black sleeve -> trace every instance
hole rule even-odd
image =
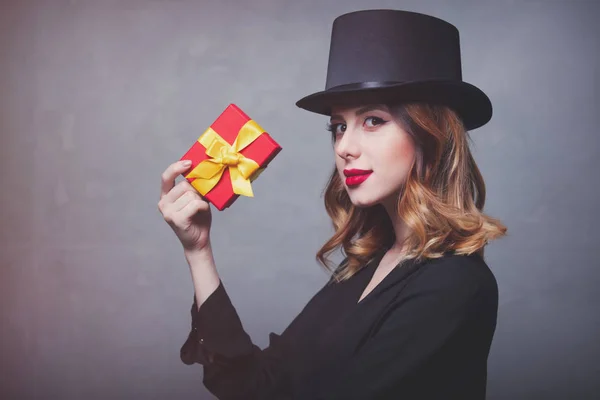
[[[195,295],[191,311],[192,322],[190,333],[180,352],[181,360],[186,364],[191,365],[196,363],[204,365],[204,374],[203,383],[207,389],[221,400],[234,399],[284,399],[289,388],[287,367],[285,363],[285,348],[284,339],[289,331],[289,327],[280,335],[273,333],[269,334],[270,344],[263,350],[253,344],[250,337],[245,331],[238,315],[221,281],[219,286],[197,310]]]
[[[425,268],[404,291],[391,308],[377,330],[343,367],[339,378],[329,384],[316,398],[320,400],[335,400],[404,398],[402,394],[407,395],[410,374],[426,364],[453,336],[470,319],[475,318],[475,312],[482,289],[480,282],[465,267],[458,264],[448,264],[434,268]]]

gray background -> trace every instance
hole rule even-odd
[[[489,360],[488,399],[586,399],[599,392],[600,275],[595,254],[598,247],[598,107],[599,3],[594,1],[313,1],[88,1],[3,1],[0,11],[1,322],[0,395],[3,399],[159,399],[212,398],[201,383],[202,366],[185,366],[179,359],[179,348],[187,337],[193,289],[181,246],[157,209],[161,171],[183,154],[229,102],[236,103],[267,130],[284,149],[254,184],[255,199],[241,198],[226,212],[214,211],[213,243],[219,272],[248,332],[259,347],[267,346],[269,332],[281,332],[328,277],[313,258],[316,251],[332,231],[320,197],[333,163],[325,118],[296,108],[295,100],[324,86],[331,22],[340,13],[367,8],[398,8],[432,14],[454,23],[461,32],[464,78],[490,94],[495,114],[489,125],[472,132],[474,154],[486,179],[488,196],[485,212],[502,220],[509,227],[509,236],[488,246],[486,257],[500,284],[499,321]]]

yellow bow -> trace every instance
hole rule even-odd
[[[241,128],[232,146],[210,127],[197,139],[206,149],[206,154],[212,158],[201,161],[185,178],[196,178],[190,183],[204,196],[216,186],[225,170],[225,168],[229,168],[233,190],[235,194],[253,197],[251,183],[257,176],[252,175],[260,168],[259,164],[239,153],[243,149],[259,137],[265,131],[253,120],[249,120]]]

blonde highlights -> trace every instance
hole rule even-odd
[[[415,145],[415,159],[399,196],[397,209],[398,215],[406,224],[409,234],[404,243],[406,251],[404,258],[422,260],[426,258],[440,258],[444,253],[467,254],[478,253],[483,257],[484,247],[489,241],[504,236],[508,230],[500,221],[483,213],[486,193],[484,180],[471,153],[468,142],[469,136],[457,114],[446,106],[414,103],[388,106],[390,111],[413,140]],[[335,279],[341,281],[348,279],[376,255],[378,251],[391,247],[396,240],[392,222],[381,204],[366,208],[355,207],[351,202],[342,181],[334,167],[324,194],[325,208],[332,221],[334,234],[319,250],[316,255],[317,261],[331,271],[334,270],[327,256],[340,247],[346,258],[334,275]]]

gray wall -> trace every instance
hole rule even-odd
[[[495,103],[492,123],[473,132],[474,152],[489,188],[486,212],[503,220],[509,228],[509,236],[488,246],[487,259],[500,285],[499,322],[489,361],[489,399],[585,399],[600,391],[598,339],[600,335],[598,247],[598,110],[599,2],[593,1],[430,1],[204,1],[3,1],[0,11],[1,325],[0,396],[4,399],[157,399],[212,398],[201,383],[202,367],[181,364],[178,350],[187,336],[193,289],[181,246],[157,209],[160,173],[181,156],[230,101],[239,105],[280,143],[284,150],[254,184],[255,199],[241,198],[228,210],[214,213],[213,239],[218,269],[247,330],[258,346],[267,346],[269,331],[281,332],[326,279],[313,254],[332,231],[320,197],[333,161],[324,118],[295,108],[295,100],[324,86],[331,22],[339,13],[366,8],[400,8],[432,14],[454,23],[461,33],[465,79],[483,88]]]

